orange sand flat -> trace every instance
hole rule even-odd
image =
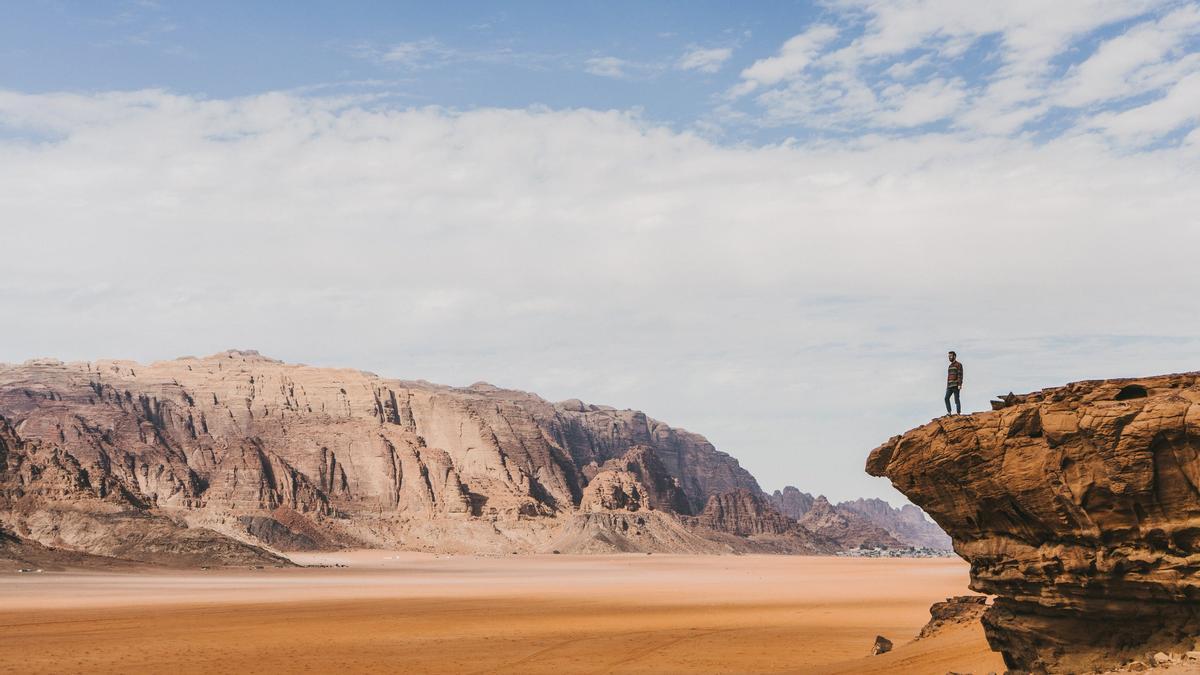
[[[959,560],[876,560],[774,556],[536,556],[484,557],[360,552],[304,556],[302,562],[342,562],[351,568],[20,575],[0,573],[0,673],[281,673],[376,672],[631,673],[696,672],[901,673],[1004,672],[999,656],[989,651],[977,625],[905,646],[927,620],[930,603],[967,590],[967,566]],[[877,633],[897,643],[895,654],[866,657]]]

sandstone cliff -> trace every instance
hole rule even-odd
[[[187,528],[163,516],[149,512],[144,502],[115,481],[102,477],[94,480],[72,455],[57,447],[43,447],[20,438],[6,419],[0,416],[0,521],[16,531],[10,533],[0,526],[0,560],[35,563],[39,566],[92,565],[97,561],[71,553],[77,549],[120,561],[182,566],[213,565],[286,565],[287,560],[206,528]]]
[[[282,549],[351,545],[476,552],[540,551],[581,507],[591,480],[605,473],[628,493],[636,482],[639,508],[670,516],[701,512],[710,498],[737,490],[761,491],[751,475],[699,435],[670,427],[639,412],[569,401],[553,404],[531,394],[480,384],[465,388],[384,379],[365,372],[285,364],[252,352],[231,351],[204,358],[184,358],[145,365],[124,361],[65,363],[47,359],[0,367],[0,414],[14,438],[39,449],[37,462],[0,460],[7,501],[0,505],[0,525],[41,543],[110,555],[128,553],[122,546],[162,547],[218,544],[190,540],[206,532]],[[597,497],[584,508],[623,512],[626,506]],[[170,545],[154,543],[164,537],[183,539]]]
[[[1087,381],[995,401],[993,411],[939,419],[892,439],[872,452],[866,467],[871,475],[886,476],[950,534],[956,551],[971,563],[972,589],[998,596],[983,618],[989,640],[1014,670],[1077,672],[1117,665],[1127,659],[1145,659],[1147,651],[1187,651],[1200,631],[1200,373],[1131,380]]]

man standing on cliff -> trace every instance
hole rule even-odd
[[[956,414],[961,414],[961,409],[960,392],[963,382],[963,365],[957,360],[955,351],[948,352],[949,364],[947,380],[947,387],[944,401],[947,411],[947,415],[951,414],[950,400],[953,395],[956,410]]]

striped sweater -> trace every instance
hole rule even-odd
[[[963,382],[963,367],[961,362],[955,361],[949,364],[948,372],[947,387],[961,387]]]

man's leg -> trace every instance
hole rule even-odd
[[[952,394],[956,393],[956,390],[952,387],[947,387],[944,400],[946,411],[948,415],[951,413],[951,406],[950,401]]]
[[[957,414],[961,415],[960,388],[954,386],[953,391],[956,413]]]

